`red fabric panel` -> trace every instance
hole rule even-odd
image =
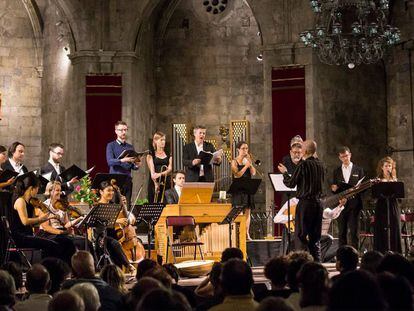
[[[92,173],[93,177],[96,173],[109,171],[106,160],[106,147],[107,143],[115,138],[114,125],[116,121],[121,120],[122,114],[122,76],[108,76],[110,75],[98,76],[93,76],[86,76],[86,112],[87,134],[87,164],[88,168],[95,165],[95,169]]]
[[[280,163],[283,157],[289,153],[290,148],[289,144],[292,137],[296,135],[300,135],[305,139],[306,129],[306,120],[305,83],[305,73],[304,68],[288,68],[278,69],[274,68],[272,71],[272,111],[273,145],[273,157],[275,166]],[[275,204],[280,209],[281,196],[275,194]],[[277,229],[275,232],[279,236],[280,234]]]

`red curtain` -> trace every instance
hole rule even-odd
[[[305,79],[305,72],[303,67],[294,67],[290,68],[272,68],[272,107],[273,141],[273,157],[275,165],[281,162],[282,158],[289,153],[290,147],[290,139],[296,135],[301,135],[302,138],[305,138],[306,130],[306,124]],[[280,208],[281,195],[275,195],[275,205]],[[280,233],[277,226],[275,233]]]
[[[122,77],[119,75],[86,75],[86,115],[87,137],[87,164],[88,168],[95,165],[95,169],[92,173],[93,177],[96,173],[109,171],[106,160],[106,146],[108,142],[115,139],[114,125],[116,121],[121,120],[122,114]]]

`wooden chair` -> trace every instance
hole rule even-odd
[[[191,216],[169,216],[166,218],[167,234],[167,245],[166,258],[166,262],[168,262],[169,248],[171,248],[172,253],[175,264],[176,262],[176,257],[174,253],[174,248],[181,248],[189,246],[194,246],[194,261],[197,256],[197,247],[199,250],[202,261],[204,257],[200,246],[205,244],[198,241],[198,235],[196,231],[196,224],[194,218]],[[169,230],[172,226],[172,228],[177,227],[189,227],[194,235],[194,241],[181,241],[174,243],[173,234],[171,235]]]
[[[359,245],[359,249],[361,253],[365,253],[363,248],[365,243],[365,241],[369,240],[369,242],[370,242],[368,246],[365,250],[373,249],[373,241],[374,239],[373,228],[375,221],[375,216],[373,212],[371,214],[369,210],[365,211],[363,211],[362,210],[361,217],[363,221],[363,225],[359,234],[360,241]]]
[[[401,237],[404,242],[405,250],[404,248],[405,256],[407,256],[410,254],[410,250],[413,244],[414,240],[414,212],[408,212],[404,214],[401,214]]]

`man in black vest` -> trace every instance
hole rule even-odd
[[[184,146],[183,151],[183,163],[186,169],[186,182],[214,182],[213,165],[202,165],[199,156],[200,151],[210,152],[213,153],[216,151],[214,147],[211,143],[205,142],[206,130],[204,126],[199,125],[194,128],[194,142],[189,143]],[[214,164],[218,166],[221,162],[221,157],[219,157]]]
[[[358,194],[353,198],[348,199],[344,210],[338,218],[338,228],[339,246],[346,245],[348,244],[347,238],[348,230],[349,228],[350,236],[350,242],[349,244],[358,249],[358,227],[360,211],[362,210],[363,206],[360,194]],[[351,162],[351,157],[352,155],[349,148],[344,146],[339,149],[338,156],[343,165],[336,168],[333,173],[333,181],[331,187],[332,192],[337,193],[344,191],[351,186],[355,186],[361,178],[365,176],[364,170],[362,168],[355,165]]]

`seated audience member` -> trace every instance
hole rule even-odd
[[[39,264],[34,264],[28,271],[26,275],[26,288],[28,292],[29,296],[26,300],[18,302],[14,307],[16,311],[31,311],[35,310],[38,311],[47,310],[48,305],[53,296],[47,294],[50,287],[50,277],[48,272],[45,267]]]
[[[378,275],[377,278],[384,297],[387,302],[389,310],[414,310],[413,299],[413,294],[411,286],[408,281],[404,278],[399,276],[395,276],[388,272],[383,272]]]
[[[8,272],[4,270],[0,270],[0,310],[4,311],[13,310],[12,307],[13,306],[15,302],[15,298],[16,290],[13,278]]]
[[[264,298],[260,303],[256,311],[276,311],[274,310],[281,311],[294,311],[293,307],[284,299],[280,297],[276,297],[271,296]]]
[[[2,270],[6,271],[13,277],[17,293],[22,293],[26,290],[24,288],[23,275],[23,270],[21,266],[15,262],[11,261],[9,261],[2,266]]]
[[[221,304],[217,305],[210,309],[211,311],[232,310],[236,310],[240,311],[247,310],[254,310],[259,304],[253,299],[252,290],[254,282],[251,268],[247,263],[239,259],[229,259],[223,266],[221,274],[221,284],[225,298]]]
[[[56,292],[60,290],[62,283],[71,276],[71,270],[67,263],[62,260],[58,258],[51,257],[47,257],[40,262],[46,269],[49,273],[51,286],[47,294],[53,295]]]
[[[268,296],[287,298],[291,292],[287,287],[287,272],[289,264],[288,256],[280,256],[271,259],[270,261],[266,263],[264,270],[265,275],[271,282],[272,289],[260,295],[255,297],[257,301],[261,301],[264,298]]]
[[[288,254],[289,264],[287,274],[287,280],[291,293],[287,299],[287,302],[296,310],[300,310],[300,303],[299,286],[298,282],[297,275],[302,266],[308,262],[313,262],[313,257],[308,252],[304,251],[296,251]]]
[[[169,204],[177,204],[181,195],[182,190],[184,182],[185,182],[185,172],[181,170],[177,171],[175,171],[172,176],[174,187],[165,191],[165,199],[168,205]]]
[[[392,254],[388,254],[384,256],[379,265],[377,269],[377,273],[385,272],[389,272],[397,276],[405,277],[410,283],[413,288],[414,286],[414,267],[412,263],[407,259],[400,254],[394,253]]]
[[[154,289],[145,295],[142,299],[138,305],[136,310],[145,311],[162,311],[166,310],[171,311],[190,311],[191,307],[185,297],[181,293],[170,290],[164,289]]]
[[[100,303],[99,294],[95,286],[90,283],[81,283],[74,285],[70,290],[78,294],[82,299],[84,303],[85,309],[85,311],[98,311],[101,305]]]
[[[131,290],[126,296],[126,304],[125,308],[126,310],[135,311],[137,308],[137,306],[140,301],[144,295],[155,289],[165,289],[165,287],[159,281],[149,277],[141,277],[139,281],[133,286]]]
[[[139,262],[137,268],[136,277],[137,281],[139,281],[147,271],[159,266],[158,263],[151,259],[143,259],[143,260]]]
[[[383,257],[383,256],[380,252],[376,251],[369,251],[365,253],[364,253],[361,259],[360,269],[363,270],[368,271],[374,274],[376,273],[377,268],[381,261]]]
[[[228,260],[233,259],[238,259],[243,260],[244,257],[242,251],[238,248],[234,247],[231,247],[227,248],[222,252],[221,261],[223,264],[227,262]]]
[[[333,285],[329,293],[328,304],[327,310],[379,310],[386,310],[387,306],[378,283],[374,276],[366,271],[356,270],[347,273],[340,277]]]
[[[356,249],[352,246],[348,245],[344,245],[339,248],[338,249],[336,253],[336,269],[341,273],[331,278],[334,283],[340,277],[346,273],[349,272],[353,271],[357,269],[358,261],[358,253]]]
[[[196,307],[196,298],[193,290],[191,290],[187,287],[181,286],[178,284],[179,280],[179,272],[177,267],[173,264],[169,263],[170,264],[165,264],[162,266],[165,271],[169,274],[173,281],[172,285],[171,286],[172,289],[181,293],[186,297],[192,308]]]
[[[117,291],[100,278],[95,276],[95,269],[93,256],[89,252],[85,251],[79,251],[73,255],[72,260],[72,270],[75,277],[76,278],[65,281],[62,285],[62,289],[69,289],[76,284],[88,282],[94,285],[98,291],[100,299],[101,307],[101,311],[108,310],[117,310],[122,309],[123,306],[122,295]]]
[[[212,307],[222,303],[224,299],[224,295],[220,283],[220,277],[222,269],[223,263],[215,262],[207,278],[206,278],[210,284],[212,289],[212,294],[203,297],[207,298],[201,303],[197,306],[196,310],[199,311],[209,310]]]
[[[123,295],[127,293],[125,276],[124,275],[121,269],[117,266],[113,264],[109,264],[109,265],[104,266],[100,274],[101,279],[108,283],[112,288],[116,289],[119,293]]]
[[[300,290],[300,302],[301,310],[311,310],[315,311],[320,310],[325,310],[327,302],[327,297],[329,285],[329,277],[328,272],[325,267],[321,264],[316,262],[309,262],[304,264],[298,273],[298,279]]]
[[[172,280],[171,276],[160,266],[158,265],[152,269],[146,271],[143,276],[146,277],[150,277],[155,279],[161,282],[166,289],[171,289],[173,280]]]
[[[79,295],[74,292],[70,290],[62,290],[64,291],[57,292],[54,296],[50,302],[48,306],[48,311],[84,311],[85,309],[84,303],[82,299]]]

